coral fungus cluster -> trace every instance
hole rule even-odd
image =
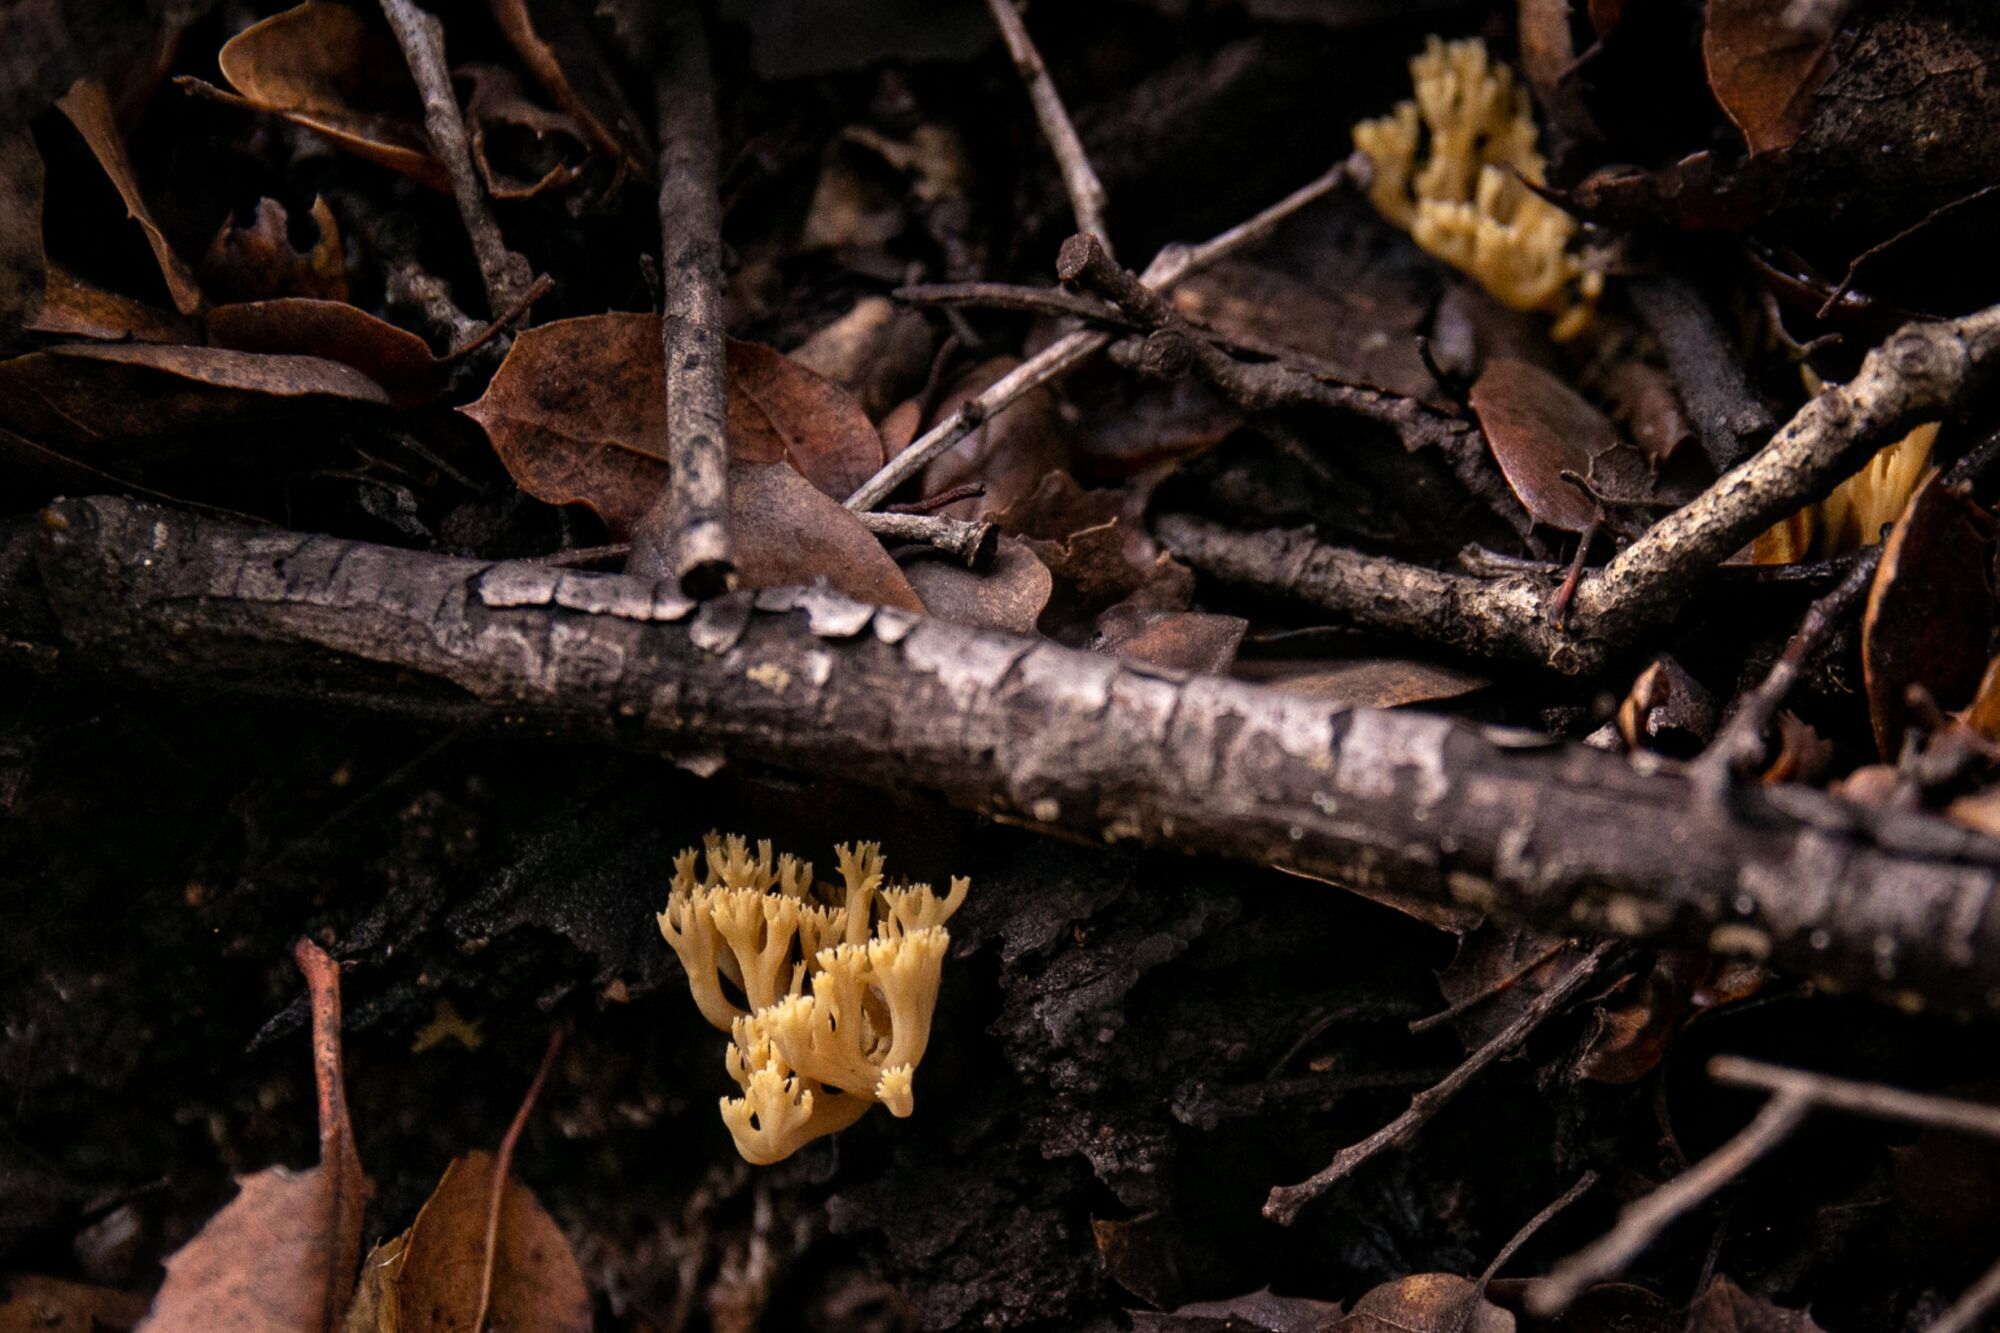
[[[883,858],[876,844],[836,847],[840,884],[814,883],[812,867],[760,840],[753,856],[744,838],[710,834],[702,854],[688,848],[676,858],[673,885],[658,927],[685,967],[695,1000],[708,1022],[732,1035],[725,1062],[742,1095],[722,1098],[721,1113],[743,1158],[757,1165],[777,1162],[811,1140],[844,1129],[878,1102],[899,1118],[911,1115],[913,1071],[925,1053],[949,937],[943,926],[964,900],[970,881],[955,877],[942,898],[926,884],[883,885]]]
[[[1544,167],[1526,88],[1517,86],[1508,67],[1491,61],[1479,39],[1446,42],[1434,35],[1411,63],[1415,98],[1399,103],[1390,116],[1361,121],[1353,129],[1354,144],[1374,165],[1370,199],[1386,218],[1409,233],[1419,246],[1465,272],[1506,306],[1555,315],[1554,336],[1572,336],[1588,322],[1604,276],[1571,250],[1578,228],[1575,219],[1528,188],[1544,184]]]

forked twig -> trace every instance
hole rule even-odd
[[[1289,1226],[1301,1210],[1367,1161],[1388,1148],[1405,1145],[1443,1107],[1489,1065],[1519,1046],[1551,1015],[1582,988],[1618,944],[1608,941],[1598,944],[1499,1033],[1479,1048],[1440,1082],[1415,1096],[1402,1115],[1364,1140],[1341,1150],[1326,1168],[1301,1183],[1273,1188],[1262,1210],[1266,1217]]]
[[[986,0],[988,8],[1006,44],[1015,67],[1029,95],[1039,126],[1057,163],[1079,230],[1097,237],[1109,250],[1110,244],[1104,221],[1107,194],[1091,163],[1058,92],[1012,0]]]

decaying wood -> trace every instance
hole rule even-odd
[[[1453,647],[1536,664],[1568,674],[1591,674],[1673,623],[1675,608],[1719,565],[1771,525],[1806,504],[1822,498],[1881,448],[1924,421],[1952,417],[1983,387],[2000,351],[2000,306],[1955,320],[1909,323],[1868,354],[1854,380],[1813,397],[1757,454],[1727,473],[1578,584],[1566,620],[1554,625],[1547,614],[1555,588],[1533,577],[1478,578],[1441,572],[1326,547],[1302,534],[1236,532],[1188,517],[1161,524],[1160,536],[1176,554],[1218,578],[1271,594],[1294,597],[1369,627],[1412,633]]]
[[[115,498],[64,501],[0,539],[0,642],[18,662],[155,682],[226,681],[243,690],[680,753],[686,759],[756,761],[876,785],[928,788],[959,806],[1093,838],[1160,842],[1501,912],[1562,929],[1688,940],[1838,984],[1960,1012],[2000,1010],[2000,842],[1933,816],[1869,811],[1808,788],[1746,790],[1726,811],[1697,799],[1679,768],[1422,714],[1343,708],[1273,688],[1183,673],[855,604],[826,592],[744,594],[696,607],[670,583],[518,563],[492,564],[281,531],[255,530]]]

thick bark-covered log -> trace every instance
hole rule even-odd
[[[246,691],[317,697],[673,752],[685,759],[751,759],[870,784],[930,788],[958,805],[1094,838],[1148,840],[1293,868],[1345,884],[1492,908],[1559,928],[1689,940],[1893,998],[1964,1011],[2000,1011],[2000,843],[1928,816],[1876,816],[1816,792],[1781,788],[1736,792],[1727,811],[1700,799],[1678,769],[1422,714],[1341,708],[1280,690],[1176,672],[868,607],[819,591],[741,595],[696,607],[667,582],[442,557],[290,532],[255,530],[111,498],[62,502],[0,542],[0,647],[27,661],[159,682],[229,679]]]

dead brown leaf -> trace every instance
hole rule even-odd
[[[1051,599],[1053,576],[1020,538],[1001,537],[991,568],[978,574],[949,559],[922,557],[904,566],[903,572],[933,618],[960,624],[1018,634],[1034,634],[1040,614]]]
[[[102,84],[92,79],[79,79],[56,104],[79,132],[125,204],[130,218],[140,226],[152,251],[176,309],[183,315],[192,315],[206,303],[190,268],[180,259],[153,218],[141,191],[111,104]]]
[[[308,0],[303,4],[250,25],[223,46],[217,57],[222,73],[240,97],[211,90],[212,95],[278,116],[325,136],[347,150],[443,192],[450,188],[443,166],[431,155],[422,124],[418,95],[401,54],[386,31],[366,23],[359,12],[334,0]]]
[[[1604,465],[1599,461],[1626,447],[1607,418],[1560,379],[1537,365],[1501,356],[1490,360],[1470,391],[1470,401],[1493,455],[1513,492],[1536,523],[1567,532],[1580,532],[1591,523],[1597,507],[1591,498],[1561,475],[1566,472],[1590,480]]]
[[[940,512],[959,518],[994,517],[1023,503],[1049,475],[1067,472],[1072,456],[1052,392],[1043,387],[1027,394],[993,416],[928,465],[921,474],[921,494],[933,496],[970,482],[984,485],[984,496],[950,505]],[[948,420],[965,403],[1020,364],[1014,357],[995,357],[971,369],[956,380],[932,413],[932,421]]]
[[[1356,707],[1393,708],[1457,698],[1488,687],[1491,680],[1457,667],[1415,659],[1387,658],[1329,659],[1325,658],[1253,658],[1237,662],[1234,674],[1245,679],[1269,683],[1331,702]]]
[[[132,1328],[145,1314],[149,1303],[145,1295],[30,1274],[16,1274],[0,1278],[0,1333],[121,1333]]]
[[[1377,1287],[1358,1299],[1347,1316],[1331,1326],[1332,1333],[1515,1333],[1516,1318],[1485,1299],[1476,1282],[1450,1273],[1415,1274]]]
[[[609,72],[585,24],[567,4],[532,5],[526,0],[489,0],[493,16],[532,77],[557,106],[582,130],[592,147],[615,160],[620,174],[630,169],[647,176],[652,153],[639,128],[640,122]],[[636,142],[636,153],[612,130],[613,125]]]
[[[1762,1298],[1746,1293],[1727,1277],[1718,1275],[1690,1308],[1686,1333],[1824,1333],[1807,1312],[1783,1309]]]
[[[923,613],[926,607],[900,569],[856,515],[782,463],[738,462],[730,469],[730,502],[736,538],[739,575],[745,588],[801,586],[822,577],[835,589],[858,600]]]
[[[1098,635],[1090,644],[1090,649],[1174,669],[1211,674],[1226,674],[1233,663],[1249,623],[1240,617],[1189,611],[1153,610],[1121,602],[1102,613],[1097,620]]]
[[[309,251],[295,251],[289,238],[289,214],[282,202],[268,197],[258,200],[250,226],[238,226],[234,214],[220,227],[201,263],[201,275],[206,287],[227,302],[263,301],[283,297],[302,297],[344,302],[349,297],[343,250],[335,217],[323,198],[315,197],[309,213],[317,227],[317,237]]]
[[[483,1298],[487,1226],[496,1183],[495,1157],[477,1150],[453,1161],[403,1241],[402,1249],[385,1263],[371,1256],[371,1276],[381,1279],[393,1297],[396,1333],[470,1333],[482,1304],[487,1312],[487,1327],[550,1333],[587,1333],[591,1326],[590,1297],[579,1264],[565,1236],[533,1193],[510,1174],[500,1183],[499,1224],[493,1250],[490,1296]]]
[[[1453,1027],[1468,1051],[1479,1048],[1502,1031],[1525,1011],[1540,994],[1568,974],[1581,950],[1573,941],[1523,928],[1488,925],[1465,935],[1451,963],[1438,975],[1439,991],[1450,1006],[1469,1005],[1453,1019]]]
[[[242,1179],[239,1193],[194,1238],[166,1261],[167,1278],[140,1329],[145,1333],[316,1333],[339,1328],[351,1296],[360,1250],[363,1211],[372,1188],[362,1171],[348,1116],[341,1065],[339,967],[311,941],[300,940],[295,955],[311,991],[314,1064],[320,1116],[320,1165],[299,1173],[275,1166]]]
[[[207,327],[211,343],[218,347],[265,354],[313,357],[353,367],[387,391],[393,406],[402,408],[428,401],[444,388],[449,366],[435,357],[420,337],[344,302],[288,297],[216,307],[208,314]]]
[[[466,110],[473,160],[488,189],[496,198],[523,199],[572,183],[580,173],[588,147],[583,129],[567,115],[543,107],[527,99],[513,71],[488,62],[457,66],[454,74],[473,83]],[[532,180],[520,173],[523,162],[531,163],[527,169],[537,173]]]
[[[1882,758],[1893,762],[1900,750],[1905,729],[1914,720],[1906,695],[1911,686],[1922,687],[1939,707],[1954,708],[1971,701],[1984,672],[1994,621],[1993,594],[1989,574],[1993,519],[1964,493],[1946,485],[1935,468],[1912,497],[1886,539],[1863,617],[1862,655],[1871,722]]]
[[[0,412],[13,427],[42,442],[72,444],[87,453],[109,450],[221,420],[249,420],[321,399],[387,406],[388,392],[353,367],[313,357],[263,355],[220,348],[129,344],[69,344],[0,362]]]
[[[0,329],[20,328],[35,313],[42,300],[46,266],[42,235],[44,165],[32,136],[24,126],[0,135]]]
[[[481,399],[460,410],[479,422],[521,489],[551,504],[582,503],[597,512],[617,537],[627,533],[666,483],[663,366],[657,315],[615,313],[557,321],[521,333]],[[881,465],[881,439],[855,402],[842,391],[766,347],[729,343],[729,444],[734,461],[789,464],[829,495],[841,500]]]
[[[1669,375],[1659,367],[1630,356],[1618,362],[1604,377],[1600,387],[1615,420],[1624,427],[1649,463],[1656,467],[1670,459],[1694,433]]]
[[[1774,153],[1793,146],[1808,125],[1813,111],[1813,95],[1833,71],[1832,32],[1816,37],[1783,20],[1788,0],[1707,0],[1702,46],[1711,92],[1746,140],[1752,154]]]
[[[58,262],[48,264],[40,308],[25,327],[32,332],[61,336],[121,342],[188,343],[197,338],[192,323],[175,314],[132,298],[95,287]]]

